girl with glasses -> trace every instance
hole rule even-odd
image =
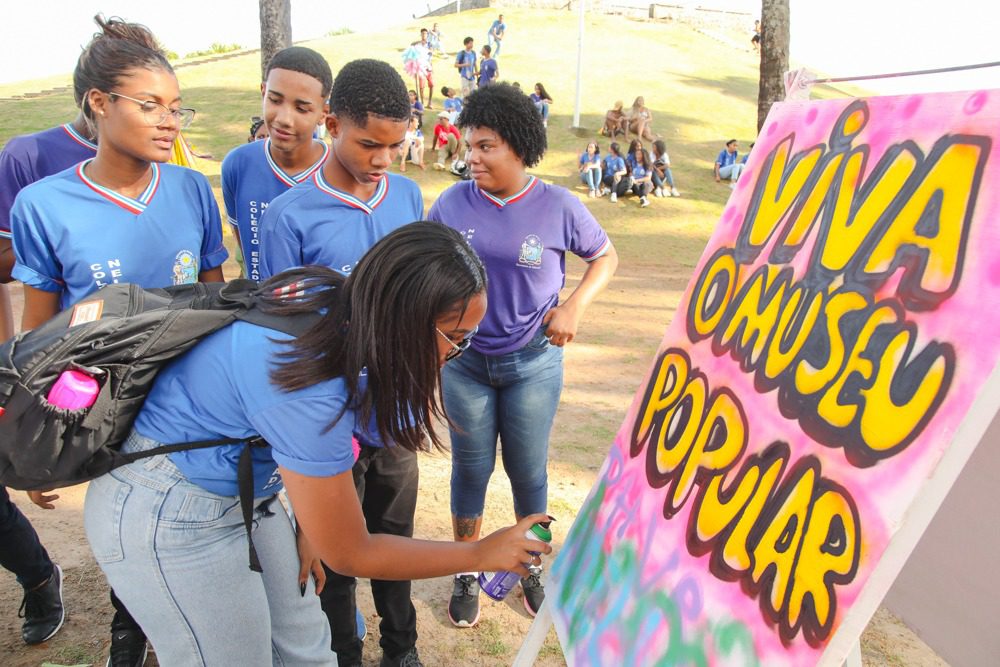
[[[546,519],[536,514],[473,545],[370,533],[352,476],[352,433],[377,431],[382,440],[414,452],[440,445],[433,420],[445,417],[438,398],[438,374],[452,350],[473,332],[486,311],[485,269],[461,235],[437,223],[420,222],[400,227],[373,246],[346,279],[335,271],[315,266],[280,274],[262,285],[266,311],[278,315],[321,312],[319,320],[298,339],[255,324],[237,322],[206,338],[159,373],[122,451],[143,451],[169,442],[261,436],[270,444],[254,454],[254,543],[263,572],[247,568],[248,541],[238,499],[236,463],[241,444],[155,456],[129,464],[91,482],[85,505],[85,524],[91,545],[107,576],[148,631],[161,665],[334,665],[330,631],[309,573],[322,580],[321,560],[341,574],[391,580],[434,577],[477,568],[526,572],[531,550],[550,551],[523,536],[532,523]],[[274,498],[284,486],[300,528],[298,535]]]
[[[221,267],[228,255],[222,243],[220,214],[206,177],[190,169],[162,163],[172,158],[174,140],[195,112],[182,106],[176,77],[151,32],[141,25],[95,16],[99,31],[81,54],[74,72],[74,93],[91,137],[100,137],[95,154],[51,177],[28,186],[19,193],[10,214],[15,264],[11,275],[24,283],[23,330],[31,329],[105,285],[124,281],[151,288],[183,283],[224,280]],[[112,592],[116,615],[112,622],[112,662],[138,663],[145,654],[146,638]],[[28,494],[41,507],[51,507],[50,497],[36,491]]]
[[[96,16],[100,31],[81,55],[74,75],[74,88],[86,120],[100,138],[95,156],[21,191],[10,214],[16,263],[12,275],[24,283],[25,301],[22,328],[31,329],[108,283],[127,282],[149,287],[223,279],[221,265],[228,256],[222,242],[219,211],[207,179],[196,171],[168,164],[178,132],[193,118],[194,111],[183,106],[175,74],[153,37],[145,27]]]
[[[496,84],[471,93],[458,120],[470,147],[468,163],[473,179],[451,186],[434,204],[428,216],[463,233],[485,263],[490,279],[488,290],[490,308],[468,350],[442,370],[444,403],[451,422],[452,465],[451,506],[455,541],[474,543],[480,536],[487,485],[494,469],[498,437],[502,446],[503,465],[511,482],[516,517],[522,517],[547,510],[547,445],[562,386],[562,347],[573,340],[586,308],[609,281],[617,266],[617,254],[604,230],[577,197],[562,187],[548,185],[526,171],[539,163],[547,146],[542,118],[529,98],[509,84]],[[473,627],[479,620],[477,572],[466,571],[455,578],[448,614],[457,627]],[[566,254],[578,255],[588,265],[578,287],[561,303],[558,295],[565,282]],[[538,573],[522,579],[525,608],[534,616],[545,595]]]

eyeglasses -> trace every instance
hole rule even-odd
[[[196,111],[190,108],[171,109],[162,104],[150,100],[146,101],[137,99],[115,92],[108,92],[109,97],[113,99],[117,97],[131,101],[139,105],[148,126],[153,127],[161,125],[168,116],[173,116],[181,130],[186,129],[194,119]]]
[[[473,338],[478,331],[478,326],[461,340],[457,345],[452,339],[442,332],[439,328],[435,327],[437,333],[441,336],[454,348],[448,352],[445,357],[445,362],[450,361],[460,356],[463,352],[467,350],[471,344]]]

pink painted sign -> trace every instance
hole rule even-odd
[[[1000,90],[913,96],[786,103],[774,106],[740,179],[589,496],[551,569],[547,598],[567,659],[572,665],[784,665],[839,664],[876,607],[951,483],[942,469],[956,475],[982,434],[969,424],[991,418],[1000,399],[994,371],[1000,352],[1000,141]]]

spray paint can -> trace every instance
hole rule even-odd
[[[520,581],[521,577],[518,573],[510,571],[500,571],[498,572],[482,572],[479,576],[479,582],[481,590],[493,599],[501,602],[507,595]],[[551,543],[552,535],[550,528],[550,520],[533,525],[525,534],[526,538],[546,543]],[[541,571],[541,567],[532,564],[528,566],[529,571],[536,574]],[[528,552],[535,556],[539,556],[541,552]]]

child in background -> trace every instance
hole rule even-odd
[[[455,90],[446,86],[441,88],[441,92],[445,99],[443,103],[444,110],[449,113],[449,121],[454,125],[463,106],[462,100],[455,96]]]
[[[639,198],[640,207],[649,207],[648,195],[652,190],[652,164],[649,154],[643,147],[642,143],[638,140],[632,140],[626,161],[632,180],[632,190]]]
[[[434,148],[437,152],[437,160],[434,165],[435,169],[442,170],[446,168],[445,164],[449,159],[453,161],[458,159],[461,142],[461,136],[457,127],[451,124],[448,113],[443,111],[438,114],[438,121],[434,127]]]
[[[589,189],[589,197],[594,198],[603,195],[602,174],[602,162],[599,147],[596,142],[588,143],[584,152],[580,155],[578,166],[581,180]]]
[[[652,179],[655,189],[654,193],[658,197],[663,197],[667,196],[680,197],[680,193],[675,186],[674,180],[670,168],[670,159],[665,147],[665,143],[661,138],[653,142],[653,164]]]
[[[418,98],[417,92],[414,90],[408,90],[408,94],[411,107],[411,115],[416,116],[418,120],[418,125],[422,130],[423,120],[423,116],[425,108],[424,106]]]
[[[604,158],[603,183],[610,192],[610,201],[613,203],[617,202],[617,198],[625,194],[631,186],[631,180],[625,159],[620,152],[620,145],[616,142],[612,142],[609,146],[609,154]]]
[[[400,171],[406,172],[406,163],[408,159],[418,166],[422,170],[426,169],[423,158],[424,152],[424,139],[416,116],[411,116],[409,123],[408,129],[405,135],[403,150],[400,155]]]
[[[260,117],[256,116],[252,118],[248,136],[247,143],[252,143],[256,141],[267,139],[269,134],[265,121]]]
[[[543,126],[547,128],[547,123],[549,115],[549,107],[554,101],[545,89],[542,83],[539,82],[535,84],[534,89],[530,96],[532,101],[541,114],[543,121]]]
[[[497,61],[491,57],[491,47],[488,45],[484,45],[481,52],[482,59],[479,66],[479,74],[478,87],[481,88],[485,87],[496,81],[498,77],[498,68]]]

